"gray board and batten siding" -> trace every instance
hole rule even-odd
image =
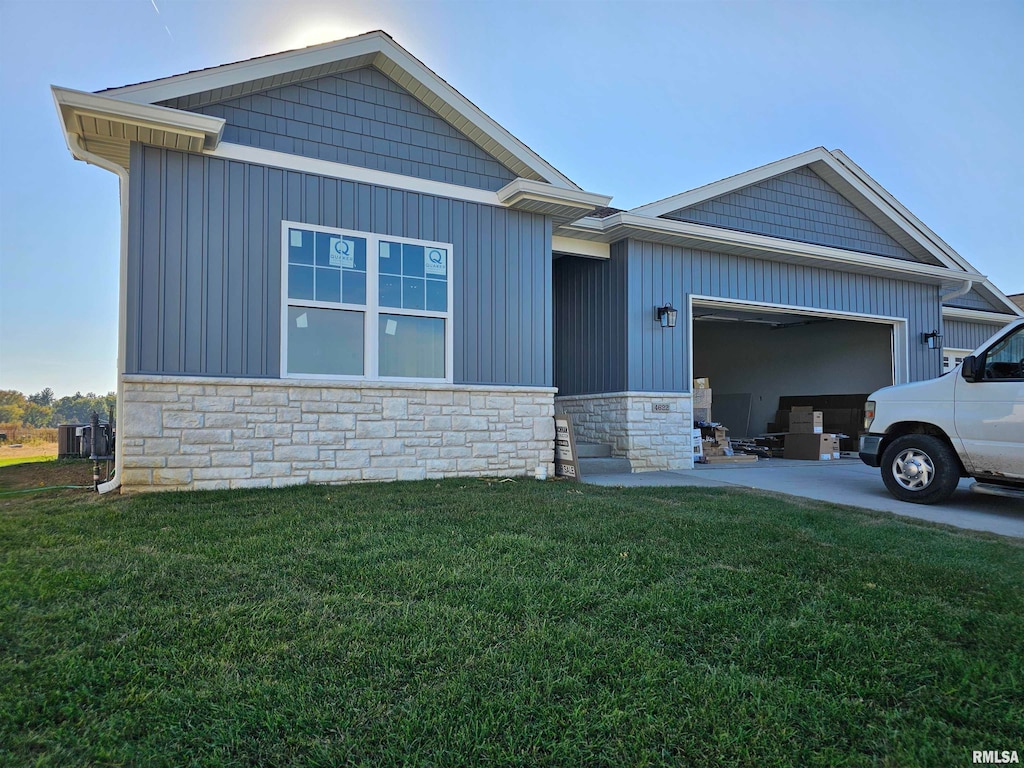
[[[666,214],[664,218],[713,226],[912,261],[916,258],[893,239],[843,196],[811,170],[803,167],[707,201]]]
[[[625,352],[627,340],[626,271],[626,244],[624,240],[610,245],[611,259],[607,261],[566,256],[555,259],[553,265],[555,383],[561,394],[582,394],[625,391],[627,364]]]
[[[921,333],[940,327],[938,288],[933,285],[632,240],[614,244],[609,261],[581,267],[559,264],[556,273],[556,316],[561,324],[570,316],[581,327],[596,316],[594,308],[602,302],[626,307],[625,316],[613,318],[627,331],[614,337],[615,348],[601,351],[599,342],[588,347],[586,352],[599,355],[607,366],[625,372],[612,380],[595,365],[580,363],[569,373],[558,367],[555,384],[563,396],[608,391],[689,391],[691,387],[687,309],[689,294],[906,319],[908,323],[909,380],[929,379],[941,373],[941,356],[937,350],[930,350],[919,341]],[[662,329],[654,318],[654,308],[670,302],[681,311],[676,329]],[[575,269],[605,272],[587,277],[588,291],[574,290],[567,282]]]
[[[551,223],[548,217],[447,198],[132,144],[127,289],[126,373],[255,377],[280,376],[281,276],[281,220],[453,243],[453,282],[454,379],[456,383],[546,386],[552,385],[551,308]]]
[[[1002,313],[1008,313],[1009,307],[995,305],[988,300],[975,289],[973,289],[966,294],[948,301],[944,302],[946,306],[960,308]]]
[[[222,140],[233,143],[469,187],[495,191],[517,178],[514,173],[377,69],[366,67],[207,105],[181,108],[227,120]],[[187,102],[187,98],[162,102],[163,106],[176,107]]]
[[[951,349],[975,350],[995,333],[1000,330],[1001,326],[994,324],[955,319],[945,319],[942,326],[943,340],[942,346]]]

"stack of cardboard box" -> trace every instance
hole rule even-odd
[[[693,378],[692,397],[693,421],[711,423],[712,391],[710,387],[709,378]]]
[[[839,437],[835,434],[824,432],[823,425],[823,412],[813,410],[812,406],[794,406],[789,415],[789,430],[785,437],[784,458],[804,460],[825,460],[838,459],[840,455]]]

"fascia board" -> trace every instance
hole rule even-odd
[[[105,96],[54,86],[50,86],[66,133],[77,133],[77,127],[72,124],[71,119],[76,114],[114,120],[169,131],[203,136],[207,146],[213,148],[219,143],[226,120],[221,118],[206,116],[165,107],[142,104],[128,103]]]
[[[629,210],[627,213],[656,217],[709,200],[807,165],[818,160],[824,160],[828,153],[824,148],[820,147],[776,161],[682,193]]]
[[[193,72],[103,91],[106,96],[136,103],[151,104],[250,81],[274,76],[301,69],[332,63],[342,59],[373,55],[380,51],[386,39],[381,32],[372,32],[360,36],[295,50],[287,51],[250,60],[222,65]]]
[[[527,199],[560,203],[590,209],[606,206],[611,200],[610,196],[587,192],[577,189],[567,189],[529,179],[517,178],[497,191],[498,198],[506,205],[514,205],[516,200]]]
[[[383,33],[372,32],[354,38],[198,71],[103,92],[107,96],[127,101],[151,104],[214,89],[225,88],[245,82],[282,75],[291,72],[363,56],[376,57],[374,65],[387,75],[397,68],[410,75],[432,94],[440,98],[446,105],[437,112],[452,123],[451,111],[445,115],[445,107],[465,118],[519,161],[556,187],[579,190],[578,186],[516,138],[421,62]]]
[[[962,280],[963,273],[957,270],[865,254],[857,252],[754,234],[722,229],[710,226],[637,215],[627,211],[614,214],[602,220],[583,219],[561,229],[568,236],[575,231],[581,234],[602,232],[602,241],[611,242],[629,237],[642,237],[643,232],[672,235],[705,243],[712,249],[717,245],[745,248],[779,255],[819,260],[840,268],[844,265],[866,267],[919,280],[927,278],[931,281]]]
[[[931,241],[935,247],[940,249],[964,271],[977,274],[977,270],[940,237],[909,210],[840,149],[832,150],[829,154],[836,158],[845,168],[867,186],[892,209],[905,219],[907,223]]]
[[[1004,314],[979,310],[942,306],[942,318],[954,319],[997,324],[1005,324],[1014,321],[1020,316],[1024,316],[1024,312],[1020,312],[1011,314]]]

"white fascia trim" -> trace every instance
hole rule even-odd
[[[213,148],[219,143],[226,121],[223,119],[150,104],[135,104],[104,96],[51,85],[51,90],[66,133],[77,133],[77,127],[69,124],[69,119],[75,114],[131,123],[161,130],[204,137],[204,143]]]
[[[610,258],[610,244],[555,235],[554,235],[552,235],[552,252],[557,253],[606,260]]]
[[[580,189],[577,185],[544,160],[383,32],[375,31],[363,35],[298,50],[288,51],[259,58],[111,90],[104,93],[120,100],[149,104],[265,78],[358,57],[379,55],[395,66],[410,74],[426,88],[468,119],[519,160],[553,185],[569,189]]]
[[[772,303],[748,300],[722,298],[708,295],[690,294],[687,298],[689,339],[693,339],[693,309],[695,305],[742,310],[772,310],[805,316],[876,323],[890,325],[893,330],[893,384],[909,382],[909,322],[907,318],[837,310],[827,310],[794,305]],[[693,368],[693,351],[692,344],[689,353],[691,379]]]
[[[995,298],[1014,314],[1024,316],[1024,310],[1018,306],[1005,294],[993,284],[990,280],[986,278],[981,283],[984,288]]]
[[[933,243],[935,247],[941,250],[953,261],[965,271],[974,274],[978,274],[976,269],[971,265],[941,238],[918,218],[840,149],[834,149],[829,154],[834,157],[851,173],[905,219],[909,225],[916,229]]]
[[[355,166],[286,153],[223,142],[214,150],[204,154],[210,157],[251,163],[380,186],[501,207],[505,207],[496,193],[484,190]]]
[[[706,185],[629,210],[628,213],[656,217],[714,198],[804,166],[818,160],[823,160],[828,153],[823,147],[813,149]]]
[[[1017,314],[1003,314],[987,311],[971,309],[942,306],[942,317],[945,319],[953,319],[987,323],[1000,325],[1004,325],[1018,319],[1021,316]]]
[[[644,231],[677,235],[706,242],[712,247],[716,245],[739,246],[767,252],[822,260],[837,265],[861,265],[902,275],[911,275],[918,278],[925,277],[936,280],[963,280],[963,272],[940,267],[822,246],[749,233],[723,229],[706,225],[655,218],[625,212],[618,213],[601,220],[584,219],[564,228],[569,231],[577,227],[592,232],[604,232],[609,242],[631,236],[637,231]]]
[[[611,196],[587,192],[577,189],[570,190],[553,186],[547,183],[523,178],[517,178],[498,190],[497,195],[502,202],[508,205],[513,205],[521,199],[527,199],[575,206],[587,210],[605,206],[612,200]]]

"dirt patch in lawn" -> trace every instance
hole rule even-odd
[[[0,466],[0,492],[7,491],[69,485],[80,486],[92,486],[93,478],[93,465],[91,461],[80,459],[34,462],[4,466]],[[101,462],[101,472],[104,466]]]

